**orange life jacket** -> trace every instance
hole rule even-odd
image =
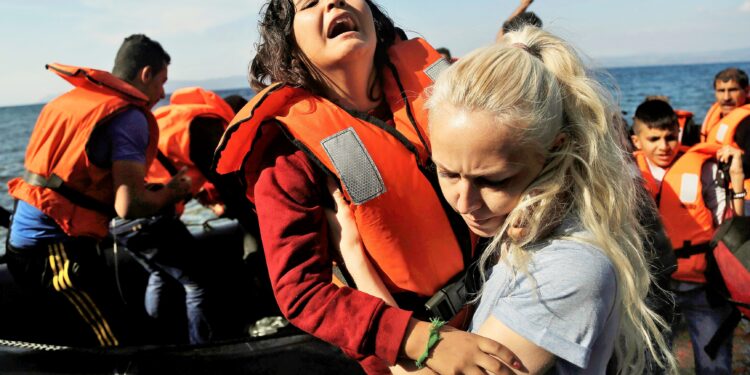
[[[686,135],[686,131],[690,131],[690,129],[686,129],[686,126],[690,123],[692,123],[691,119],[695,116],[693,113],[687,110],[675,109],[674,111],[677,116],[679,125],[679,139],[682,144],[683,140]]]
[[[676,109],[674,111],[678,118],[679,126],[680,124],[680,130],[684,128],[688,120],[692,118],[695,115],[691,112],[686,110]]]
[[[718,143],[732,145],[734,141],[734,137],[737,127],[741,121],[750,115],[750,103],[734,109],[729,115],[722,117],[721,107],[718,103],[714,103],[709,110],[705,118],[701,128],[701,142],[716,142]]]
[[[211,91],[196,87],[177,89],[171,96],[169,105],[158,108],[153,112],[159,127],[159,136],[158,149],[168,159],[168,163],[177,170],[187,167],[186,175],[190,177],[192,182],[191,192],[194,197],[202,188],[213,189],[213,185],[211,185],[190,158],[190,124],[197,117],[211,117],[223,119],[225,128],[234,116],[234,111],[222,98]],[[171,174],[167,167],[161,162],[152,163],[147,175],[147,182],[166,184],[171,178]]]
[[[394,69],[385,68],[382,81],[386,100],[393,114],[395,127],[369,116],[348,112],[329,101],[304,90],[280,85],[273,85],[259,93],[238,114],[228,128],[217,150],[215,168],[218,175],[233,175],[247,184],[246,199],[254,201],[254,186],[259,174],[260,162],[266,149],[273,147],[274,135],[284,134],[330,175],[337,178],[352,209],[364,244],[371,260],[390,291],[395,292],[410,291],[422,296],[431,296],[464,268],[464,255],[471,252],[468,237],[459,244],[431,178],[429,151],[426,134],[427,115],[422,94],[443,67],[450,64],[420,38],[396,43],[388,52]]]
[[[727,116],[721,117],[721,107],[715,102],[706,117],[701,133],[701,136],[704,142],[717,143],[724,145],[730,145],[737,148],[740,148],[734,139],[738,127],[741,122],[750,115],[750,103],[734,109]],[[750,191],[750,174],[745,170],[746,178],[744,182],[745,191]],[[744,199],[750,202],[750,194]],[[750,150],[742,150],[745,152],[750,152]]]
[[[643,179],[644,185],[654,199],[657,199],[661,185],[652,175],[648,160],[641,150],[637,150],[633,152],[636,163],[641,173]],[[675,160],[681,155],[688,151],[690,147],[686,146],[680,145],[678,149],[678,155]]]
[[[647,160],[644,154],[639,150],[633,153],[637,165],[641,173],[645,187],[649,192],[654,200],[658,196],[660,185],[655,179],[652,174]]]
[[[692,246],[701,246],[709,243],[715,231],[712,212],[706,205],[703,199],[701,176],[702,167],[705,162],[714,158],[721,145],[701,143],[692,147],[676,159],[666,173],[660,186],[654,180],[645,158],[640,152],[636,152],[636,160],[649,190],[655,199],[664,223],[665,230],[675,251],[679,251]],[[671,275],[674,279],[683,281],[705,283],[704,272],[706,268],[705,254],[698,254],[685,258],[678,258],[678,269]]]
[[[738,147],[734,139],[738,125],[746,118],[750,115],[750,104],[740,107],[734,109],[726,116],[720,118],[711,126],[707,128],[706,137],[705,142],[717,143],[727,145],[733,145],[734,147]],[[721,113],[719,109],[718,113]]]
[[[26,178],[31,180],[30,176],[48,181],[61,180],[64,186],[113,211],[114,199],[113,182],[110,167],[100,167],[91,163],[87,154],[86,146],[92,132],[98,125],[108,122],[112,117],[130,108],[137,108],[143,111],[149,123],[149,143],[146,155],[147,164],[155,158],[158,130],[155,119],[148,108],[148,98],[136,88],[107,72],[58,64],[51,64],[46,67],[76,87],[45,105],[40,114],[28,144],[25,158]],[[8,183],[10,195],[32,205],[54,220],[67,235],[102,238],[107,235],[110,216],[106,211],[83,207],[57,191],[17,177]]]
[[[707,113],[704,119],[703,123],[701,127],[701,142],[707,142],[707,138],[709,133],[716,124],[720,121],[722,117],[721,106],[715,102],[710,108]]]

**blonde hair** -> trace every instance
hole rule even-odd
[[[663,320],[645,305],[651,279],[643,247],[644,229],[639,220],[638,208],[646,198],[629,171],[628,153],[623,149],[618,128],[613,121],[619,111],[606,91],[586,70],[575,50],[563,40],[535,27],[526,27],[521,30],[507,33],[500,44],[479,49],[460,60],[440,76],[434,86],[428,103],[431,117],[440,115],[443,107],[489,114],[495,117],[497,125],[506,127],[516,140],[544,156],[546,161],[542,171],[527,188],[486,251],[481,255],[482,273],[493,260],[500,258],[519,269],[525,269],[530,256],[523,248],[550,235],[566,216],[576,218],[590,235],[586,238],[578,237],[569,239],[591,243],[602,250],[613,263],[617,278],[618,306],[622,313],[618,339],[614,344],[619,373],[644,373],[649,365],[644,347],[650,351],[655,363],[677,374],[676,362],[661,333],[668,328]],[[524,228],[509,235],[507,230],[512,226]]]

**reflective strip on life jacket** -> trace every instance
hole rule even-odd
[[[701,142],[707,142],[708,134],[712,129],[720,120],[722,116],[721,107],[718,103],[714,103],[710,108],[707,113],[702,124],[701,129]]]
[[[726,116],[723,117],[708,130],[706,142],[712,143],[713,142],[725,145],[733,145],[734,147],[738,147],[734,139],[738,127],[741,122],[750,115],[750,104],[749,104],[742,107],[736,108]]]

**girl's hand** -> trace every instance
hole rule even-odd
[[[329,177],[328,182],[328,189],[332,196],[335,205],[334,210],[326,209],[325,213],[329,223],[331,242],[337,246],[344,265],[354,281],[358,290],[379,298],[391,306],[397,307],[397,304],[380,277],[367,255],[352,211],[335,182]]]
[[[329,177],[327,182],[329,193],[332,195],[334,204],[333,210],[326,209],[326,214],[329,224],[332,243],[338,244],[343,257],[348,250],[354,249],[358,251],[363,249],[360,234],[357,228],[353,212],[344,198],[341,191],[333,180]]]
[[[443,326],[440,330],[440,340],[432,349],[428,358],[425,363],[430,369],[440,374],[513,374],[512,369],[524,371],[525,368],[516,355],[504,346],[493,340],[474,334],[459,330],[449,326]],[[419,358],[425,348],[429,333],[430,324],[412,318],[402,345],[402,353],[412,360]]]

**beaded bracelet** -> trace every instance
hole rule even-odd
[[[424,362],[428,357],[430,351],[441,338],[439,333],[439,329],[447,323],[437,318],[430,318],[431,324],[429,331],[429,336],[427,344],[424,353],[415,361],[415,365],[421,370],[424,366]]]

